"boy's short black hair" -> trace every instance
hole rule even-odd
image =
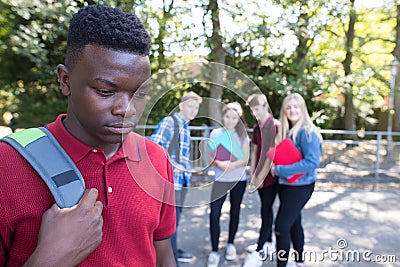
[[[65,63],[68,68],[72,68],[79,59],[83,50],[86,45],[96,45],[120,51],[125,51],[134,54],[148,56],[151,44],[151,39],[147,31],[144,27],[142,22],[134,15],[121,9],[98,4],[96,5],[90,5],[79,10],[71,19],[67,39],[66,61]]]

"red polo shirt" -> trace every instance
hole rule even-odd
[[[266,159],[266,153],[270,148],[274,147],[275,138],[276,136],[276,127],[274,123],[274,117],[270,116],[262,126],[261,129],[258,123],[255,124],[253,128],[252,141],[253,144],[257,145],[258,149],[256,155],[256,168],[255,173],[258,173],[264,163]],[[267,187],[276,183],[277,183],[277,177],[273,176],[269,171],[264,180],[262,187]]]
[[[103,231],[103,240],[99,247],[78,266],[155,266],[156,258],[153,241],[168,238],[175,232],[175,212],[173,194],[173,172],[166,153],[160,146],[134,133],[129,134],[120,150],[107,161],[104,152],[98,148],[87,146],[76,139],[63,127],[62,120],[66,115],[60,115],[55,122],[49,124],[48,128],[53,134],[75,163],[85,179],[86,188],[97,188],[99,192],[99,200],[104,204],[103,215],[104,220]],[[22,266],[36,248],[42,214],[54,203],[54,199],[45,184],[31,166],[14,149],[4,142],[0,142],[0,266]]]

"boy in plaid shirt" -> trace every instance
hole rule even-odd
[[[195,118],[199,110],[199,107],[202,101],[202,97],[191,91],[182,96],[179,106],[179,111],[169,116],[163,118],[158,124],[150,139],[163,147],[169,152],[173,167],[174,175],[174,184],[176,204],[176,227],[178,227],[181,212],[186,193],[186,188],[189,186],[191,177],[190,154],[190,149],[191,139],[189,127],[190,121]],[[172,245],[176,261],[187,262],[192,261],[193,257],[189,254],[180,249],[177,249],[177,229],[175,234],[171,238]],[[179,133],[179,136],[175,136],[175,133]]]

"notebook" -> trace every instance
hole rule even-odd
[[[232,161],[239,160],[245,158],[245,153],[231,130],[227,130],[222,134],[208,141],[207,144],[211,151],[214,152],[214,151],[218,152],[217,155],[223,157],[221,158],[217,158],[215,159],[222,160],[227,160],[231,159]]]
[[[297,162],[303,159],[302,155],[298,150],[295,145],[290,138],[285,138],[276,146],[267,151],[267,156],[272,160],[274,164],[279,165],[289,165]],[[304,175],[304,173],[299,173],[285,179],[290,183],[294,183],[296,181]]]

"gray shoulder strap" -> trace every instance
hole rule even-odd
[[[179,123],[177,118],[173,115],[171,115],[172,118],[174,122],[174,130],[173,137],[168,148],[168,151],[170,155],[171,155],[174,150],[175,152],[175,161],[178,163],[180,163],[180,159],[179,140]]]
[[[84,180],[80,172],[74,163],[54,137],[47,129],[43,127],[31,128],[8,135],[0,140],[6,142],[13,146],[32,166],[42,178],[52,193],[58,206],[61,208],[71,207],[79,202],[83,195],[85,190],[85,185]]]

